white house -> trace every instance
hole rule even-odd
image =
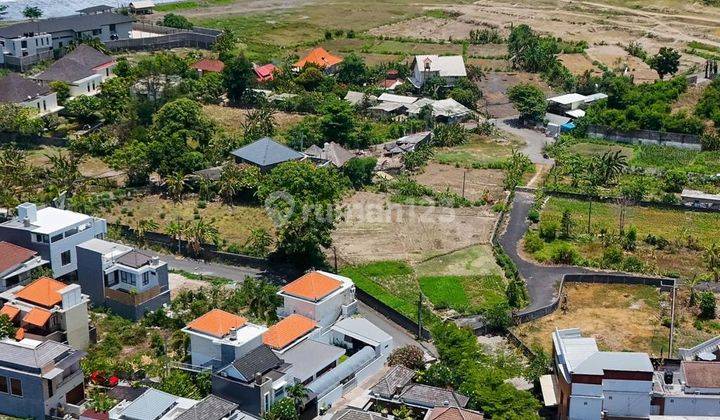
[[[441,77],[445,82],[446,86],[453,86],[459,79],[467,76],[467,73],[463,57],[459,56],[418,55],[414,59],[412,64],[413,72],[409,80],[417,88],[421,88],[427,80],[433,77]]]
[[[321,328],[329,327],[340,318],[349,316],[356,312],[357,304],[355,297],[355,288],[351,279],[346,277],[322,271],[312,271],[284,286],[278,293],[283,299],[283,306],[278,309],[278,315],[282,318],[295,314],[299,314],[318,323]]]
[[[578,328],[555,331],[552,336],[557,390],[543,389],[543,394],[554,393],[558,406],[558,414],[560,419],[588,420],[609,417],[622,417],[647,418],[650,413],[654,371],[649,356],[645,353],[599,351],[595,339],[582,336]]]
[[[25,203],[17,206],[17,216],[5,222],[0,224],[0,239],[37,252],[45,260],[50,261],[53,277],[58,278],[74,273],[77,269],[77,257],[76,246],[93,238],[102,238],[107,232],[107,224],[105,220],[79,213],[50,207],[39,209],[33,203]]]
[[[266,327],[253,324],[243,317],[218,309],[214,309],[189,323],[182,331],[190,336],[190,346],[192,365],[217,368],[227,365],[256,348],[262,345],[262,336],[267,331]]]
[[[75,97],[83,95],[96,95],[100,90],[100,85],[107,79],[113,76],[113,70],[116,64],[115,59],[85,44],[80,44],[72,51],[55,62],[45,71],[34,77],[44,85],[54,81],[61,81],[67,83],[70,88],[70,96]]]
[[[37,110],[38,116],[42,116],[60,111],[62,107],[58,106],[56,93],[51,90],[48,86],[44,86],[32,80],[23,77],[16,73],[12,73],[0,79],[0,103],[10,103]]]

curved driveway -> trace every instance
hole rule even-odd
[[[563,265],[555,266],[542,265],[525,260],[519,255],[518,247],[529,226],[527,215],[534,201],[533,194],[517,191],[513,203],[506,231],[499,237],[499,243],[504,250],[517,266],[521,276],[525,280],[532,303],[518,313],[523,314],[549,305],[554,301],[560,281],[565,274],[589,273],[591,270],[579,267]]]

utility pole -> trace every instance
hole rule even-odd
[[[675,313],[676,291],[676,286],[673,281],[672,292],[672,296],[671,317],[671,321],[669,341],[668,358],[671,358],[673,353],[674,339],[674,317]]]
[[[419,292],[418,307],[418,339],[422,340],[423,338],[422,329],[423,331],[422,322],[422,313],[423,295],[421,291]]]
[[[462,198],[465,198],[465,191],[466,179],[466,175],[467,171],[465,169],[463,172],[462,190]]]

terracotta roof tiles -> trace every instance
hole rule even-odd
[[[339,63],[343,61],[343,58],[334,55],[330,53],[322,47],[317,47],[310,51],[306,56],[295,63],[295,67],[299,68],[303,68],[308,64],[313,64],[321,68],[330,67]]]
[[[263,335],[263,343],[276,350],[281,349],[305,335],[314,329],[318,324],[313,320],[298,314],[292,314],[269,328],[267,332]]]
[[[246,318],[218,309],[214,309],[189,323],[187,327],[193,330],[220,338],[225,336],[234,328],[238,328],[244,326],[247,322]]]
[[[225,65],[222,61],[218,60],[210,59],[203,59],[191,65],[190,67],[205,72],[214,72],[219,73],[223,71],[225,67]]]
[[[52,314],[48,311],[40,308],[32,308],[25,316],[22,321],[25,323],[33,325],[39,327],[43,327],[47,323],[50,318]]]
[[[11,321],[20,313],[20,309],[7,303],[0,310],[0,315],[7,315],[8,317]]]
[[[286,294],[313,301],[319,301],[342,286],[342,282],[313,270],[285,286],[281,290]]]
[[[18,292],[16,294],[16,298],[18,298],[28,302],[50,308],[62,302],[62,298],[59,292],[68,285],[47,277],[41,277],[28,285]]]
[[[37,252],[4,241],[0,243],[0,273],[2,273],[12,269],[29,260],[35,256]]]

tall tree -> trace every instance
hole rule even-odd
[[[342,83],[356,85],[362,85],[366,82],[367,76],[367,67],[361,57],[354,53],[352,53],[342,59],[344,60],[340,64],[337,76],[338,81]]]
[[[187,222],[184,231],[189,244],[190,249],[197,255],[201,252],[203,244],[210,242],[216,243],[220,240],[219,232],[213,221],[208,221],[201,217]]]
[[[251,88],[255,83],[255,77],[252,68],[252,63],[242,54],[227,60],[226,65],[223,71],[224,83],[228,93],[228,98],[235,103],[241,102],[247,90]]]
[[[544,94],[540,88],[532,84],[519,84],[508,89],[508,96],[516,109],[520,114],[520,120],[524,122],[541,122],[544,118],[547,108],[547,101]]]
[[[43,14],[43,12],[39,7],[35,6],[26,6],[23,10],[22,14],[26,18],[31,20],[35,20],[40,18]]]
[[[680,58],[681,56],[679,52],[672,48],[666,47],[661,47],[658,53],[649,60],[650,67],[656,71],[661,79],[663,79],[665,75],[669,74],[674,75],[679,70]]]

